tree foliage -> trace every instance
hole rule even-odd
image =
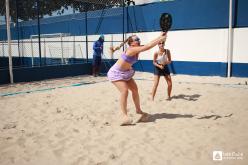
[[[38,14],[37,6],[39,6],[39,14],[40,18],[42,18],[46,15],[54,15],[55,12],[56,14],[57,15],[62,15],[66,10],[71,9],[75,11],[82,12],[94,10],[97,10],[105,8],[109,8],[115,6],[121,6],[123,2],[123,0],[39,0],[39,4],[38,5],[38,0],[9,0],[10,8],[10,16],[13,22],[17,22],[17,15],[19,20],[23,20],[24,21],[36,19]],[[0,9],[3,8],[0,11],[0,15],[5,15],[5,0],[1,0],[0,3]]]

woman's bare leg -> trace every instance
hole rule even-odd
[[[164,76],[168,86],[167,90],[168,98],[169,99],[171,99],[172,83],[172,80],[170,75],[166,75],[168,76]]]
[[[117,81],[112,83],[116,86],[120,93],[120,104],[121,110],[123,114],[124,120],[124,122],[130,120],[128,119],[127,110],[127,103],[128,91],[128,87],[127,82],[123,81]]]
[[[135,105],[136,109],[136,113],[140,115],[139,116],[137,120],[135,121],[138,122],[144,122],[148,121],[148,114],[142,111],[140,105],[140,99],[137,85],[133,79],[132,79],[128,81],[128,88],[132,91],[132,95],[133,101]]]
[[[128,89],[130,89],[132,93],[133,102],[134,102],[136,110],[136,113],[142,114],[143,113],[140,106],[140,101],[138,89],[136,82],[132,79],[127,82],[128,85]]]
[[[157,88],[159,83],[160,77],[161,76],[155,75],[154,76],[154,83],[152,91],[152,101],[153,101],[156,94]]]

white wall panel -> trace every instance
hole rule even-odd
[[[235,28],[234,33],[234,37],[233,46],[234,44],[233,51],[233,59],[232,61],[236,63],[248,63],[248,28]]]

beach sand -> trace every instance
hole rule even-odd
[[[136,123],[130,126],[119,126],[120,122],[119,94],[116,88],[104,77],[81,76],[76,77],[0,86],[0,165],[7,165],[13,164],[20,165],[138,165],[225,165],[248,165],[248,91],[247,78],[202,77],[196,76],[172,75],[173,86],[171,102],[166,100],[166,90],[167,86],[165,80],[161,78],[154,103],[150,99],[150,94],[153,84],[153,74],[137,72],[134,77],[139,88],[142,110],[151,114],[147,123]],[[135,108],[129,92],[128,103],[128,110],[131,117],[135,117]],[[223,151],[223,161],[213,161],[213,151]]]

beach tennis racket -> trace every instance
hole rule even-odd
[[[171,28],[172,24],[172,16],[168,13],[162,13],[160,17],[160,27],[163,32],[166,32]]]

